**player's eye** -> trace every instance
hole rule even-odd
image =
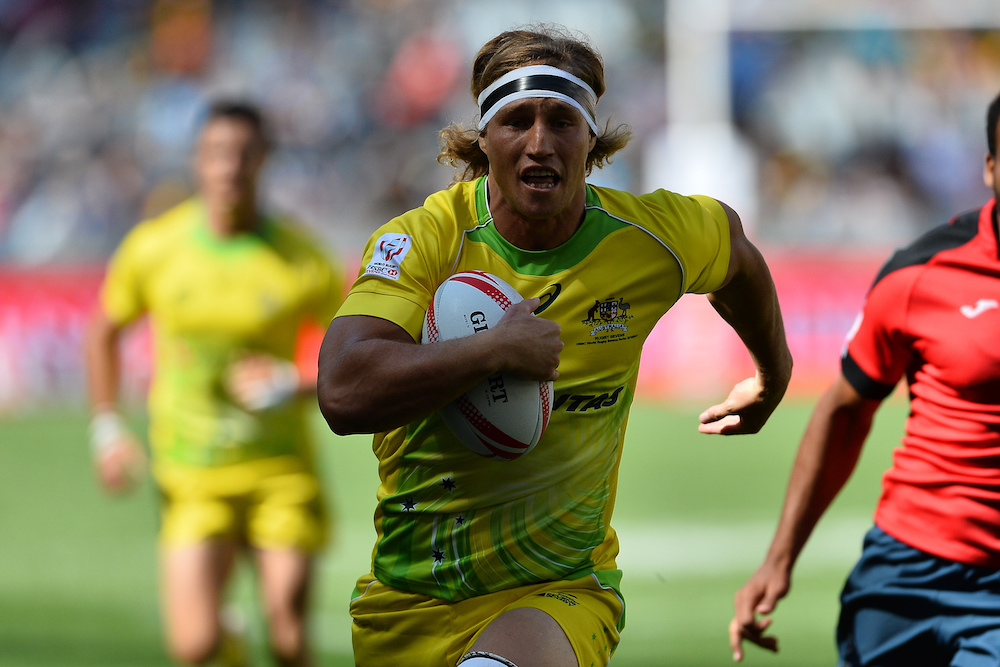
[[[560,113],[552,118],[550,123],[553,127],[559,129],[570,129],[576,126],[582,122],[582,120],[578,114],[572,113]]]

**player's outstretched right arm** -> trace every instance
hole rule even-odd
[[[532,315],[539,299],[526,299],[510,307],[496,327],[471,336],[423,345],[417,344],[406,331],[394,323],[373,316],[353,315],[335,318],[327,331],[319,355],[318,397],[320,408],[332,430],[338,434],[383,432],[406,424],[439,409],[491,374],[504,370],[524,379],[553,380],[558,376],[559,353],[564,345],[559,338],[560,328],[557,323]]]
[[[789,590],[792,570],[801,551],[819,519],[842,488],[855,468],[864,442],[870,430],[872,419],[881,401],[862,397],[842,374],[825,393],[816,406],[800,444],[791,475],[780,520],[770,547],[763,563],[734,597],[735,614],[729,628],[730,644],[735,662],[743,659],[742,641],[746,640],[772,651],[777,651],[777,638],[764,634],[771,622],[770,616],[777,603]]]

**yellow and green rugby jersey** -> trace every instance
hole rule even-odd
[[[370,238],[358,279],[337,316],[368,314],[395,322],[419,340],[423,314],[437,286],[454,272],[476,269],[493,273],[513,285],[525,298],[540,297],[539,315],[560,323],[564,341],[552,415],[545,433],[533,451],[512,462],[484,458],[463,447],[436,413],[373,439],[380,470],[373,573],[388,585],[453,601],[528,583],[593,574],[615,589],[620,575],[614,562],[619,547],[610,520],[614,503],[619,458],[644,340],[660,317],[686,292],[708,292],[720,287],[729,266],[729,242],[727,217],[716,200],[661,191],[643,196],[588,185],[585,219],[576,234],[558,249],[524,252],[508,243],[495,229],[486,200],[484,178],[434,194],[421,207],[389,222]]]
[[[270,456],[309,452],[305,403],[296,400],[255,414],[239,408],[223,387],[228,364],[250,351],[292,360],[300,326],[310,319],[325,327],[342,301],[342,276],[309,237],[286,222],[263,218],[257,231],[220,239],[210,231],[203,202],[192,198],[156,218],[142,222],[132,229],[111,259],[101,294],[102,305],[110,320],[122,326],[148,313],[153,333],[155,368],[149,399],[151,449],[159,462],[201,466],[227,465]]]

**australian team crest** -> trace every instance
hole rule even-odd
[[[595,301],[595,305],[588,311],[588,320],[595,321],[598,319],[605,321],[612,321],[618,318],[620,313],[624,315],[630,307],[622,298],[616,300],[612,297],[604,301]]]
[[[622,297],[616,298],[612,296],[602,301],[596,299],[593,306],[588,310],[587,317],[582,323],[591,327],[590,336],[592,342],[604,342],[612,340],[618,340],[625,337],[628,331],[627,323],[633,316],[629,314],[630,305]]]

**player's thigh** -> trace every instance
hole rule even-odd
[[[994,629],[977,634],[960,640],[958,649],[948,667],[995,667],[1000,664],[1000,617],[994,622]]]
[[[489,623],[480,633],[471,647],[469,653],[484,653],[502,657],[519,667],[576,667],[579,663],[574,649],[561,625],[546,612],[532,607],[520,607],[506,611]]]
[[[967,566],[962,571],[961,586],[943,596],[948,606],[946,614],[947,620],[943,622],[944,634],[955,651],[948,667],[1000,667],[1000,570]]]
[[[166,549],[170,550],[211,541],[233,541],[239,539],[242,510],[235,498],[216,487],[211,475],[199,470],[188,475],[175,474],[158,478],[160,496],[160,543]]]
[[[350,604],[352,620],[352,638],[355,667],[382,667],[386,665],[420,665],[424,667],[453,667],[467,642],[471,639],[471,633],[456,638],[451,603],[425,595],[404,591],[385,585],[369,574],[361,578]]]
[[[944,667],[949,663],[946,649],[939,642],[935,617],[927,615],[916,617],[908,616],[905,610],[906,601],[901,598],[891,601],[873,599],[866,604],[842,609],[837,630],[837,640],[841,667],[910,667],[917,665]]]
[[[902,666],[912,664],[921,657],[930,665],[943,665],[944,654],[937,642],[937,611],[934,592],[916,584],[911,573],[925,571],[935,566],[923,554],[874,527],[866,534],[861,557],[847,578],[840,597],[841,606],[837,630],[837,642],[842,667],[858,667],[868,665]]]
[[[469,650],[484,650],[502,655],[521,667],[550,664],[577,664],[587,667],[607,664],[620,639],[617,625],[624,613],[624,603],[612,589],[601,586],[595,577],[589,576],[574,580],[552,582],[517,590],[524,593],[498,613],[476,637]],[[555,653],[549,654],[540,642],[549,641]],[[510,655],[504,655],[501,649],[498,639],[504,642]],[[493,629],[500,629],[501,633],[493,633]]]
[[[862,556],[847,579],[841,597],[841,610],[837,633],[842,666],[849,667],[874,665],[888,667],[917,665],[977,667],[981,664],[1000,665],[1000,649],[990,646],[1000,633],[1000,572],[942,559],[913,548],[888,535],[876,527],[866,535]],[[993,662],[982,662],[981,656],[988,654],[994,652]]]
[[[225,585],[234,562],[237,547],[234,542],[225,540],[211,540],[199,543],[176,546],[163,545],[160,551],[162,596],[168,641],[175,652],[186,655],[202,653],[214,649],[219,633],[219,609]]]
[[[313,557],[305,552],[289,549],[276,550],[268,549],[255,551],[261,593],[269,616],[292,619],[301,618],[305,613],[308,601],[308,595],[313,573]]]
[[[617,625],[623,613],[623,605],[616,593],[599,585],[593,576],[567,582],[551,582],[492,593],[454,602],[394,589],[367,575],[360,580],[350,608],[353,619],[352,633],[356,665],[360,667],[379,666],[387,664],[420,664],[429,667],[454,667],[462,656],[469,652],[481,637],[492,642],[477,645],[501,648],[494,640],[504,632],[537,632],[537,627],[523,628],[521,620],[541,618],[548,630],[568,641],[580,665],[606,665],[619,639]]]
[[[168,643],[174,652],[185,656],[200,655],[201,651],[210,649],[217,639],[219,631],[218,611],[224,586],[232,567],[240,538],[240,508],[236,500],[220,487],[218,477],[205,470],[185,470],[173,469],[157,476],[161,500],[160,543],[161,588]]]
[[[281,658],[282,664],[304,664],[308,653],[308,630],[306,620],[308,605],[308,595],[312,576],[312,558],[307,554],[292,550],[257,550],[256,555],[257,568],[267,627],[272,652]]]
[[[267,551],[295,551],[307,554],[315,554],[326,544],[328,533],[328,523],[320,481],[314,473],[303,465],[287,467],[280,466],[278,461],[271,471],[264,467],[253,485],[252,502],[248,505],[246,532],[248,542],[257,549]]]

